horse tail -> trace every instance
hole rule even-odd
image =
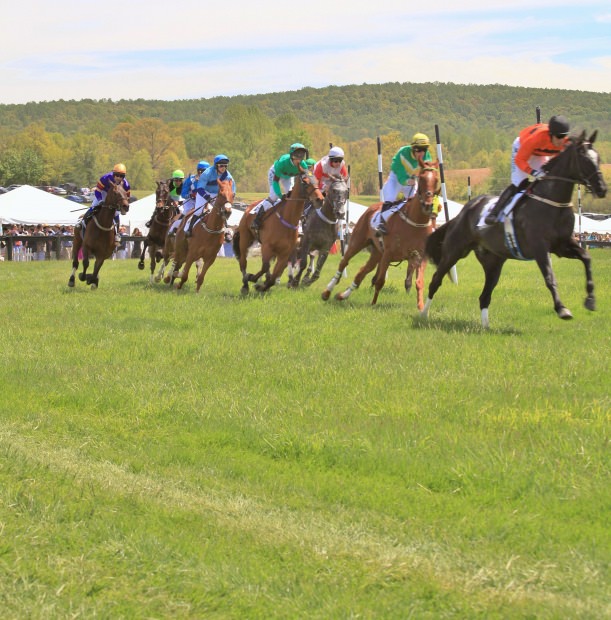
[[[240,232],[239,230],[234,233],[234,234],[232,242],[232,245],[235,257],[239,260],[240,258]]]
[[[450,226],[451,221],[444,224],[433,232],[427,239],[425,249],[425,254],[431,262],[438,265],[442,257],[442,253],[443,243]]]

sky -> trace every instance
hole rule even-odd
[[[395,82],[449,82],[461,84],[499,84],[611,93],[611,2],[607,0],[487,0],[433,0],[427,3],[410,0],[305,0],[293,3],[264,0],[232,0],[224,2],[129,0],[109,2],[62,0],[33,0],[22,5],[14,0],[0,0],[3,18],[0,22],[0,104],[77,99],[191,99],[299,90],[304,87]]]

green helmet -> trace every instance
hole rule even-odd
[[[172,178],[175,179],[184,179],[185,176],[183,171],[179,169],[176,169],[172,174]]]
[[[294,153],[299,151],[303,151],[304,153],[303,159],[306,159],[309,155],[308,149],[302,144],[300,143],[295,143],[290,146],[289,154],[290,152],[291,156]]]
[[[312,158],[309,158],[305,160],[305,162],[308,167],[313,166],[316,164],[316,160]]]

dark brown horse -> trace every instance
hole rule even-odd
[[[289,195],[265,214],[259,233],[261,246],[262,266],[260,271],[251,275],[247,271],[247,253],[256,238],[251,226],[255,216],[252,210],[258,202],[250,205],[245,211],[233,240],[233,248],[242,272],[242,294],[249,293],[249,282],[256,282],[255,288],[260,292],[265,292],[275,284],[282,274],[297,243],[299,221],[303,213],[304,205],[307,199],[312,200],[314,208],[320,208],[324,199],[317,185],[316,178],[308,171],[295,177],[295,184]],[[274,256],[276,260],[273,271],[270,273],[271,262]],[[264,284],[257,281],[264,273],[266,277]]]
[[[303,234],[297,252],[297,274],[289,279],[289,286],[298,287],[302,276],[307,267],[311,252],[318,251],[318,256],[316,262],[316,268],[310,276],[306,275],[303,280],[303,285],[308,286],[318,279],[332,246],[337,240],[339,224],[339,220],[344,220],[349,190],[346,180],[342,176],[338,175],[332,177],[332,181],[326,193],[322,207],[309,209],[303,225]]]
[[[180,281],[175,284],[176,289],[181,289],[188,278],[190,268],[194,262],[201,258],[204,264],[197,277],[196,293],[200,290],[207,272],[215,261],[224,241],[224,236],[227,220],[231,214],[234,196],[232,180],[218,180],[218,186],[219,190],[211,210],[198,221],[194,227],[190,238],[185,238],[184,225],[178,230],[176,237],[174,260],[174,272],[178,271],[184,261],[184,265],[180,277]]]
[[[424,255],[425,243],[433,228],[434,218],[433,209],[434,199],[440,188],[437,164],[427,163],[425,167],[420,168],[417,193],[408,200],[400,210],[390,217],[386,225],[388,233],[382,240],[376,236],[375,231],[371,226],[371,220],[381,207],[381,203],[372,205],[359,219],[353,231],[348,248],[338,267],[337,272],[322,294],[322,300],[328,300],[332,290],[340,279],[344,270],[354,256],[366,247],[370,245],[370,256],[364,266],[360,269],[351,285],[342,293],[336,294],[336,300],[346,300],[353,291],[358,288],[367,274],[377,267],[377,271],[374,279],[375,291],[371,304],[376,305],[380,290],[384,287],[387,269],[390,263],[408,260],[408,267],[405,282],[405,288],[408,293],[411,288],[413,275],[416,271],[417,306],[420,310],[425,306],[423,297],[425,260]]]
[[[173,217],[178,213],[178,207],[172,199],[170,195],[170,189],[168,181],[157,181],[156,196],[156,204],[155,209],[151,218],[151,224],[147,235],[143,243],[143,247],[138,265],[139,270],[143,270],[145,266],[144,262],[147,247],[149,251],[150,263],[150,282],[153,283],[155,267],[160,258],[160,251],[164,248],[166,236],[171,224]]]
[[[87,283],[92,289],[96,289],[99,283],[98,274],[105,260],[111,256],[115,248],[115,236],[116,232],[114,218],[117,209],[124,215],[129,209],[129,201],[126,190],[121,184],[111,184],[104,202],[96,208],[92,217],[86,227],[84,238],[82,234],[82,226],[78,225],[75,229],[74,234],[72,272],[68,284],[69,288],[75,286],[75,275],[79,266],[78,254],[81,247],[83,251],[83,270],[79,275],[79,280]],[[95,265],[92,274],[86,274],[89,265],[89,259],[91,255],[95,256]]]
[[[456,217],[436,230],[427,240],[426,253],[438,267],[429,286],[428,298],[421,316],[427,317],[433,297],[441,285],[444,276],[458,260],[465,257],[473,250],[485,273],[485,284],[479,299],[483,328],[489,327],[488,309],[493,291],[499,280],[502,268],[507,259],[535,260],[553,299],[555,311],[560,319],[571,319],[572,315],[559,298],[555,276],[552,269],[550,254],[580,260],[585,266],[587,295],[584,306],[589,310],[595,310],[594,284],[592,278],[590,256],[574,238],[574,212],[570,203],[575,183],[583,184],[599,197],[605,197],[607,189],[600,168],[599,156],[592,146],[596,137],[596,131],[587,139],[584,131],[579,137],[573,137],[566,149],[544,166],[545,176],[534,181],[527,190],[522,201],[514,208],[513,221],[497,223],[491,226],[481,225],[492,197],[484,195],[470,200]]]

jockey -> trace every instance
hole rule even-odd
[[[97,207],[103,203],[107,195],[110,184],[122,184],[129,199],[130,193],[130,185],[126,178],[126,167],[123,163],[118,163],[114,166],[112,171],[102,176],[97,183],[94,193],[94,198],[90,207],[82,218],[82,222],[86,225],[97,210]],[[116,242],[120,243],[120,236],[118,232],[119,224],[119,214],[115,212],[114,220],[117,231],[116,236]]]
[[[551,117],[547,124],[541,123],[529,126],[522,130],[512,144],[511,169],[511,184],[502,192],[493,208],[484,220],[487,225],[495,224],[501,211],[517,199],[520,191],[528,182],[529,175],[535,178],[539,178],[544,175],[542,166],[565,149],[571,125],[565,117],[557,115]]]
[[[417,179],[419,168],[423,166],[424,162],[431,162],[432,158],[429,151],[430,143],[429,139],[424,133],[415,133],[410,144],[400,148],[392,159],[390,173],[382,189],[382,193],[384,201],[380,214],[380,223],[375,233],[379,236],[387,234],[385,224],[395,211],[399,209],[401,205],[393,205],[399,193],[403,192],[405,200],[409,200],[417,191]]]
[[[220,154],[214,157],[213,166],[208,167],[201,175],[197,184],[196,192],[195,211],[190,221],[189,225],[185,230],[185,236],[190,238],[194,226],[197,221],[204,213],[208,204],[214,200],[218,193],[218,181],[231,180],[234,194],[236,190],[235,181],[228,169],[229,159],[225,154]]]
[[[344,161],[344,152],[342,148],[333,145],[327,155],[322,158],[314,167],[314,175],[318,180],[321,191],[325,194],[332,180],[330,177],[335,176],[342,176],[347,182],[348,178],[348,171]]]
[[[183,170],[177,169],[172,173],[172,177],[167,181],[170,191],[169,197],[172,201],[174,207],[179,210],[183,200],[182,195],[182,191],[184,183],[184,178],[185,176]],[[182,210],[180,216],[173,222],[168,234],[174,234],[176,228],[182,218]],[[145,225],[150,228],[153,218],[151,218]]]
[[[195,206],[195,199],[197,184],[201,175],[210,165],[207,161],[201,160],[197,165],[197,172],[194,174],[190,174],[186,181],[184,181],[182,186],[181,197],[185,200],[183,212],[186,213]]]
[[[269,197],[264,199],[259,205],[255,218],[252,225],[255,230],[259,229],[263,219],[264,213],[280,201],[283,195],[290,191],[294,182],[294,177],[309,169],[305,160],[309,157],[308,149],[302,143],[294,143],[290,148],[289,153],[282,155],[270,168],[268,174],[268,179],[270,191]]]

